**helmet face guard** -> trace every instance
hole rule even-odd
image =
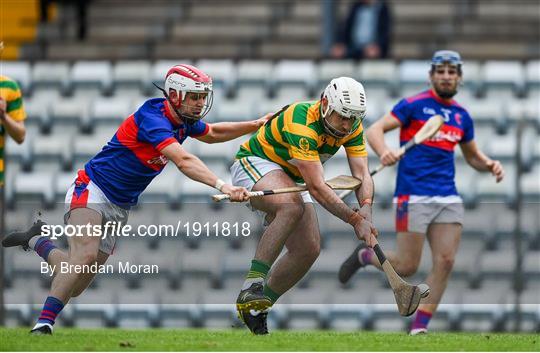
[[[166,76],[165,85],[165,89],[160,89],[163,93],[177,115],[185,122],[191,125],[204,118],[209,112],[213,103],[213,98],[212,81],[210,77],[200,70],[193,66],[181,64],[170,69]],[[181,112],[181,108],[187,98],[187,93],[202,94],[206,94],[205,102],[199,115],[193,115]],[[171,100],[169,94],[171,90],[175,92],[179,98],[179,103],[175,105]]]
[[[441,50],[436,52],[435,52],[432,58],[431,63],[431,72],[433,72],[437,66],[448,64],[448,65],[456,67],[460,76],[462,73],[462,66],[463,62],[462,62],[460,54],[458,52],[449,50]]]
[[[342,77],[332,80],[320,97],[325,98],[328,102],[325,110],[321,107],[321,116],[324,128],[326,133],[338,139],[340,139],[352,134],[359,125],[356,121],[362,122],[366,114],[367,102],[364,89],[362,85],[354,79],[346,77]],[[334,111],[343,118],[352,119],[353,123],[350,130],[346,133],[332,125],[328,119]]]

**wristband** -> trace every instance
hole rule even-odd
[[[365,218],[358,213],[359,212],[354,211],[351,215],[347,221],[347,223],[348,223],[353,226],[359,222],[360,222]]]
[[[221,191],[222,188],[225,184],[225,182],[223,180],[219,179],[218,178],[214,187],[218,190]]]
[[[363,206],[367,204],[371,206],[373,202],[374,201],[370,198],[365,198],[367,199],[363,199],[361,202],[361,206]]]

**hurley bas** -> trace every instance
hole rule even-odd
[[[155,274],[159,273],[159,266],[155,264],[132,264],[129,262],[118,262],[116,267],[112,264],[105,264],[79,265],[71,264],[68,262],[62,262],[58,265],[50,265],[46,262],[41,262],[41,274],[49,273],[50,277],[57,273],[62,273],[85,274],[89,273],[96,274],[111,274],[115,273],[122,274]]]

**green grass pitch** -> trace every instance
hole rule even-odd
[[[540,337],[536,334],[451,333],[432,333],[428,335],[412,337],[402,333],[312,331],[275,331],[266,336],[255,336],[243,330],[227,330],[223,331],[184,329],[151,329],[133,330],[111,329],[82,329],[58,328],[53,336],[29,336],[27,328],[0,328],[0,351],[540,351]]]

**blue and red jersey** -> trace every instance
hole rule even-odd
[[[205,135],[209,131],[209,127],[204,121],[199,121],[193,125],[179,124],[173,119],[170,111],[163,98],[149,99],[133,114],[124,121],[110,141],[104,146],[102,150],[85,165],[85,170],[90,179],[101,189],[110,201],[122,207],[127,208],[136,204],[139,196],[156,176],[162,171],[168,161],[160,151],[174,142],[182,143],[187,137],[197,137]]]
[[[394,107],[391,114],[401,122],[400,143],[401,147],[408,142],[431,116],[438,114],[444,118],[444,124],[435,136],[410,150],[399,162],[395,196],[406,195],[441,196],[458,195],[454,180],[455,174],[454,149],[457,144],[471,141],[474,137],[473,121],[467,111],[453,100],[449,103],[437,96],[433,90],[428,90],[417,95],[403,99]]]

